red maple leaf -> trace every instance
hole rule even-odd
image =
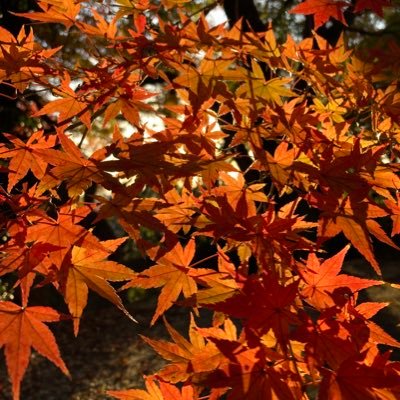
[[[213,373],[205,379],[208,386],[216,388],[228,387],[231,389],[228,393],[227,400],[240,400],[244,399],[248,400],[267,399],[294,400],[301,397],[300,383],[293,372],[290,371],[284,359],[281,359],[277,362],[268,358],[267,354],[262,347],[249,347],[245,344],[237,341],[221,340],[214,340],[219,350],[226,356],[229,361],[225,363]]]
[[[348,7],[351,5],[345,1],[329,0],[307,0],[304,2],[299,4],[290,10],[289,13],[295,14],[293,13],[308,15],[314,15],[314,28],[317,29],[321,26],[325,24],[331,17],[336,19],[346,25],[346,22],[343,13],[344,8]]]
[[[341,364],[337,370],[329,370],[327,369],[323,371],[323,379],[320,386],[319,397],[329,399],[354,400],[377,399],[392,399],[397,398],[400,394],[400,376],[399,371],[393,368],[394,363],[387,362],[386,356],[377,355],[372,365],[366,365],[359,362],[354,358],[348,359]]]
[[[379,275],[381,274],[379,265],[375,257],[370,234],[374,236],[379,240],[398,250],[399,248],[387,235],[375,219],[375,218],[387,216],[388,212],[383,208],[369,201],[365,201],[345,195],[340,198],[334,197],[329,192],[323,195],[314,191],[309,197],[310,203],[322,210],[319,220],[318,233],[318,239],[319,243],[323,243],[327,239],[333,237],[342,232],[352,244],[368,261]]]
[[[357,0],[354,12],[361,12],[367,9],[372,11],[376,14],[383,18],[383,8],[385,7],[389,7],[391,4],[391,0]]]
[[[269,330],[272,329],[279,343],[283,344],[283,349],[288,339],[289,325],[293,325],[299,322],[297,316],[291,309],[294,304],[298,289],[298,282],[292,283],[286,286],[282,286],[271,276],[264,275],[260,278],[248,278],[244,284],[242,289],[237,295],[230,298],[224,302],[209,306],[211,308],[223,312],[231,316],[241,318],[245,321],[245,329],[255,330],[260,334],[265,333]]]

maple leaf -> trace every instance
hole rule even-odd
[[[193,271],[190,266],[191,261],[195,253],[195,242],[193,238],[187,244],[184,249],[179,242],[167,253],[164,256],[157,260],[157,264],[140,273],[127,284],[120,289],[138,286],[144,288],[162,287],[158,300],[157,308],[151,322],[152,325],[165,311],[169,309],[178,298],[182,292],[186,299],[197,292],[197,284],[194,278],[198,275],[214,272],[213,270],[197,269]]]
[[[99,163],[98,167],[105,171],[116,171],[120,172],[126,177],[130,177],[135,176],[136,181],[157,187],[164,191],[165,178],[174,179],[181,177],[191,176],[200,170],[206,169],[207,164],[212,164],[214,160],[204,162],[204,168],[201,164],[201,160],[197,156],[190,154],[182,153],[176,150],[176,145],[173,141],[150,142],[144,142],[142,136],[134,134],[128,140],[127,145],[123,144],[123,151],[118,150],[118,160],[106,160]],[[231,165],[227,163],[228,168],[233,169]]]
[[[325,241],[341,233],[380,273],[372,244],[372,237],[400,251],[378,219],[391,216],[393,223],[392,236],[400,232],[399,167],[399,118],[398,69],[394,61],[400,50],[392,43],[388,52],[377,48],[361,61],[353,56],[344,35],[334,47],[317,34],[296,43],[292,37],[279,44],[271,27],[261,33],[239,20],[228,30],[224,24],[210,27],[205,15],[213,4],[198,15],[187,0],[117,0],[113,7],[97,7],[89,16],[88,3],[80,16],[82,0],[37,0],[40,11],[20,14],[37,21],[62,24],[85,44],[85,60],[65,60],[64,54],[54,58],[57,49],[43,50],[32,30],[21,29],[17,38],[0,26],[0,82],[13,92],[48,90],[57,97],[36,113],[36,102],[15,95],[20,112],[25,106],[35,116],[58,114],[56,132],[45,145],[45,134],[33,132],[29,123],[16,127],[27,143],[6,134],[10,143],[0,145],[1,171],[8,174],[8,192],[0,188],[1,228],[0,276],[17,278],[23,308],[0,302],[0,346],[4,344],[15,396],[27,364],[26,356],[15,356],[15,348],[39,346],[36,332],[54,317],[40,317],[34,327],[28,320],[35,309],[27,307],[30,290],[37,275],[61,292],[74,319],[75,335],[90,291],[94,291],[127,313],[111,282],[129,280],[125,287],[161,288],[152,324],[174,304],[215,309],[211,328],[200,328],[191,320],[188,340],[166,323],[172,341],[143,339],[171,363],[146,381],[147,390],[110,391],[120,399],[196,400],[206,387],[204,398],[291,400],[305,398],[320,384],[319,397],[329,399],[400,398],[400,364],[388,362],[389,354],[379,355],[378,345],[400,346],[399,342],[370,320],[387,303],[356,303],[359,290],[384,282],[351,276],[340,272],[348,247],[327,259],[318,258]],[[94,224],[111,217],[135,240],[135,246],[155,263],[139,274],[108,258],[124,240],[99,241],[86,226],[94,213],[98,213]],[[370,9],[380,15],[390,0],[307,0],[290,11],[313,16],[317,31],[332,18],[346,24],[345,12]],[[86,158],[65,132],[90,129],[86,141],[98,135],[97,122],[104,121],[102,132],[115,125],[112,142]],[[100,205],[80,206],[78,199],[91,186],[112,191],[110,195],[92,196]],[[204,235],[211,241],[210,256],[193,263],[197,248],[193,237]],[[52,337],[42,336],[41,346],[52,344],[52,360],[62,365]],[[125,140],[117,129],[122,118],[135,133]],[[162,82],[151,106],[148,79]],[[151,128],[144,113],[159,116],[163,128]],[[218,269],[198,268],[200,263],[218,259]],[[121,16],[132,16],[131,28],[121,29]],[[66,186],[70,203],[59,190]],[[174,11],[160,14],[160,6]],[[192,237],[186,246],[177,242]],[[253,261],[258,273],[250,274]],[[235,324],[242,328],[238,339]],[[298,256],[309,253],[303,263]],[[31,330],[17,331],[23,324]],[[149,231],[154,241],[145,240]]]
[[[373,173],[361,172],[360,176],[365,179],[378,194],[388,199],[392,199],[391,189],[397,189],[400,185],[400,179],[393,169],[391,169],[384,165],[377,165]]]
[[[190,378],[194,382],[202,377],[206,373],[214,370],[225,359],[212,341],[207,341],[197,329],[193,316],[191,316],[191,320],[189,328],[189,341],[182,336],[164,319],[165,326],[174,342],[158,341],[145,337],[141,338],[149,345],[160,355],[171,362],[156,374],[163,379],[172,383],[183,382]]]
[[[262,202],[268,202],[268,198],[262,190],[266,184],[253,184],[247,186],[243,174],[239,172],[235,173],[235,177],[232,176],[225,172],[220,172],[219,178],[225,185],[213,189],[213,193],[219,196],[225,195],[230,205],[241,214],[252,216],[256,215],[255,201]],[[246,208],[243,210],[240,208]]]
[[[234,66],[232,60],[214,60],[211,51],[205,55],[200,64],[199,68],[194,68],[186,64],[182,65],[173,65],[181,72],[180,76],[174,79],[174,82],[182,86],[190,88],[192,92],[196,93],[200,98],[206,90],[211,91],[219,80],[223,80],[240,81],[246,78],[247,72],[241,67],[230,68]]]
[[[391,235],[392,237],[395,235],[400,233],[400,196],[397,192],[396,195],[396,202],[394,202],[390,200],[385,200],[385,204],[391,212],[391,217],[393,224]]]
[[[87,215],[91,211],[91,207],[83,206],[72,210],[68,204],[59,209],[57,220],[46,216],[37,217],[32,221],[32,225],[28,227],[27,238],[28,241],[35,241],[45,243],[56,246],[59,250],[52,251],[49,256],[53,264],[60,268],[66,254],[75,243],[81,246],[104,251],[104,248],[96,237],[89,231],[88,231],[79,224]]]
[[[6,229],[10,238],[15,238],[15,244],[24,247],[24,243],[27,233],[27,228],[31,223],[31,218],[36,219],[44,216],[45,214],[42,209],[40,209],[47,200],[45,196],[36,196],[36,185],[35,185],[28,189],[28,185],[24,183],[19,193],[10,195],[6,193],[4,196],[0,194],[0,225],[3,230]]]
[[[376,285],[383,285],[382,281],[371,280],[356,277],[344,274],[339,274],[346,254],[350,246],[348,245],[342,250],[330,258],[320,263],[315,253],[310,253],[307,260],[306,268],[301,268],[300,271],[301,276],[304,281],[304,285],[300,285],[300,292],[307,302],[318,309],[322,309],[336,305],[335,304],[333,293],[340,288],[348,288],[353,294],[368,287]]]
[[[347,108],[339,106],[343,100],[338,100],[336,101],[332,100],[325,104],[319,99],[315,98],[313,101],[315,106],[314,108],[318,114],[318,118],[321,122],[329,118],[334,122],[339,123],[344,121],[343,114],[347,112]]]
[[[296,163],[299,169],[309,174],[311,179],[319,182],[321,190],[331,197],[338,198],[340,194],[345,194],[358,201],[366,197],[373,186],[379,186],[386,188],[388,183],[395,186],[398,178],[392,181],[393,177],[387,170],[379,168],[378,161],[381,156],[380,152],[373,153],[370,149],[366,151],[362,148],[359,140],[356,140],[350,152],[341,153],[343,152],[336,153],[333,147],[329,146],[323,153],[323,157],[314,158],[315,166],[310,163]],[[374,176],[377,171],[377,177]]]
[[[36,242],[29,246],[21,246],[21,244],[10,241],[11,245],[7,245],[3,250],[5,255],[0,260],[0,275],[8,273],[17,269],[19,278],[22,279],[40,265],[50,252],[60,250],[60,247],[45,243]]]
[[[145,377],[146,390],[135,389],[118,391],[107,391],[107,394],[121,400],[195,400],[199,399],[198,395],[193,387],[189,385],[184,385],[180,391],[176,386],[162,381],[158,381],[153,377]]]
[[[141,12],[154,9],[159,7],[155,5],[151,5],[149,0],[134,0],[136,1],[128,0],[116,0],[116,4],[118,4],[119,11],[118,11],[116,15],[118,19],[128,14],[133,14],[134,16],[139,13],[138,17],[142,16]]]
[[[276,147],[273,158],[267,151],[266,154],[267,164],[267,168],[268,168],[274,183],[280,189],[287,185],[291,176],[291,168],[293,164],[295,157],[296,152],[293,148],[289,149],[288,143],[282,142]]]
[[[374,342],[378,344],[383,344],[385,345],[400,348],[400,343],[383,330],[379,325],[370,320],[376,313],[385,307],[389,305],[389,303],[363,302],[365,303],[358,304],[355,308],[355,311],[361,315],[365,320],[366,325],[369,329],[369,341]]]
[[[152,211],[158,208],[160,203],[160,199],[154,199],[150,198],[144,199],[132,197],[137,193],[137,189],[134,185],[117,194],[110,200],[97,196],[102,205],[98,213],[96,222],[109,217],[113,217],[117,218],[122,227],[130,236],[135,242],[139,249],[144,251],[147,245],[146,241],[141,237],[140,228],[144,226],[157,232],[165,233],[164,239],[169,247],[171,237],[170,232],[161,222],[152,215]],[[171,243],[176,243],[176,240],[172,240]]]
[[[207,288],[201,289],[181,304],[186,305],[195,306],[202,305],[213,304],[221,302],[235,295],[242,286],[242,284],[237,282],[237,272],[234,264],[230,262],[227,256],[222,251],[218,251],[218,272],[214,271],[214,273],[200,273],[196,278],[196,280]]]
[[[344,1],[330,0],[307,0],[299,4],[290,10],[289,13],[295,14],[293,13],[308,15],[314,14],[314,28],[317,29],[321,26],[325,24],[331,17],[336,19],[341,22],[345,25],[347,25],[343,14],[343,9],[350,6],[349,2]]]
[[[42,12],[20,13],[15,13],[16,15],[27,18],[48,23],[60,23],[69,28],[75,23],[75,20],[80,10],[80,6],[79,1],[69,0],[65,1],[57,0],[38,0],[38,5],[42,10]]]
[[[226,171],[233,172],[237,172],[237,168],[230,163],[223,159],[214,159],[216,160],[210,159],[212,160],[207,160],[199,163],[201,168],[200,175],[205,186],[211,188],[214,184],[219,178],[221,172]]]
[[[355,346],[348,328],[347,320],[343,322],[340,316],[342,309],[335,307],[331,307],[321,313],[316,322],[311,319],[309,315],[304,312],[301,314],[302,324],[293,332],[293,339],[297,340],[305,344],[305,354],[304,358],[313,374],[319,374],[316,369],[327,364],[331,368],[336,368],[344,361],[360,352],[359,346]]]
[[[0,158],[11,158],[9,165],[8,183],[7,190],[9,191],[31,170],[37,179],[42,179],[46,173],[47,162],[37,156],[35,150],[52,148],[55,144],[55,136],[44,136],[43,130],[35,132],[26,143],[14,136],[4,133],[3,135],[13,144],[14,148],[10,149],[4,144],[0,144]]]
[[[228,200],[227,196],[221,196],[214,199],[205,198],[201,207],[201,211],[207,219],[202,227],[201,231],[203,234],[207,234],[215,238],[230,237],[239,241],[246,241],[251,239],[252,235],[250,222],[247,219],[247,213],[253,209],[252,204],[248,205],[237,203],[237,209],[234,209]]]
[[[175,62],[170,62],[176,70],[180,72],[180,75],[174,79],[173,83],[181,87],[185,87],[189,89],[189,97],[191,100],[191,104],[194,110],[199,109],[202,104],[211,97],[216,97],[221,92],[226,91],[224,81],[242,81],[246,79],[247,73],[245,69],[237,66],[233,63],[233,59],[220,60],[215,60],[213,56],[213,51],[209,51],[204,57],[197,68],[187,64],[179,64]]]
[[[164,194],[165,199],[167,202],[168,206],[164,207],[157,211],[156,218],[163,222],[168,228],[170,230],[175,233],[182,229],[184,233],[188,233],[192,226],[192,217],[195,213],[195,207],[197,203],[192,193],[184,189],[179,195],[177,189],[172,189]]]
[[[61,315],[53,309],[48,307],[21,307],[9,301],[2,301],[0,304],[0,347],[5,346],[5,354],[8,372],[12,382],[13,396],[14,400],[19,400],[20,396],[20,384],[28,365],[31,352],[31,348],[33,348],[57,366],[64,373],[69,377],[69,372],[62,359],[53,334],[43,322],[55,322],[60,321]]]
[[[48,149],[36,150],[36,153],[44,160],[55,167],[42,178],[38,188],[38,193],[43,193],[44,191],[52,188],[60,183],[60,181],[65,181],[69,195],[73,198],[78,196],[91,185],[93,181],[99,183],[104,182],[105,175],[97,168],[96,163],[90,159],[84,158],[80,150],[62,131],[58,131],[58,136],[62,145],[64,152],[58,150]]]
[[[268,80],[265,79],[264,73],[258,63],[252,60],[252,72],[250,76],[236,91],[236,96],[243,98],[249,99],[251,103],[253,103],[257,109],[264,107],[266,103],[272,104],[276,103],[278,105],[283,106],[282,97],[291,97],[296,94],[286,87],[293,80],[290,78],[285,78],[279,77]]]
[[[225,316],[222,317],[222,321],[218,319],[222,315],[214,315],[213,327],[209,328],[201,328],[197,327],[196,331],[200,333],[204,337],[208,339],[210,338],[226,340],[234,341],[238,340],[238,334],[237,329],[235,325],[232,320]]]
[[[376,14],[383,18],[383,8],[385,7],[389,7],[391,4],[391,0],[357,0],[356,3],[355,7],[354,12],[361,12],[367,9],[371,10],[372,11]]]
[[[298,281],[285,286],[280,285],[273,277],[264,275],[260,278],[254,279],[248,278],[239,293],[223,302],[208,306],[214,310],[221,311],[231,316],[240,318],[244,320],[245,329],[251,330],[255,330],[260,333],[264,333],[272,329],[278,341],[282,344],[284,349],[288,338],[289,325],[294,325],[298,323],[298,318],[291,308],[297,295],[298,285]]]
[[[180,7],[186,3],[190,2],[190,0],[162,0],[162,3],[166,9],[170,9],[176,6]]]
[[[206,378],[207,385],[214,388],[229,387],[230,389],[227,396],[227,400],[240,400],[244,399],[253,400],[261,399],[286,400],[294,400],[300,398],[301,388],[300,383],[296,377],[294,372],[284,366],[285,364],[282,359],[275,363],[269,360],[266,353],[262,347],[250,347],[245,343],[234,341],[213,339],[213,341],[221,352],[228,358],[229,362],[225,363],[213,373]]]
[[[334,371],[328,370],[323,370],[323,377],[320,388],[319,395],[322,398],[349,400],[380,399],[395,399],[400,393],[399,374],[384,357],[377,355],[372,365],[366,365],[359,362],[355,359],[349,359],[342,363],[338,369]]]
[[[110,39],[114,39],[117,32],[116,22],[117,24],[117,18],[114,18],[109,24],[94,8],[91,10],[96,23],[96,27],[77,20],[76,26],[81,30],[91,35],[96,35],[108,38]]]
[[[68,72],[65,71],[61,81],[61,86],[54,90],[54,94],[62,97],[63,98],[54,100],[48,103],[32,116],[36,117],[49,114],[59,113],[58,120],[59,126],[67,124],[76,116],[90,129],[91,123],[89,108],[86,100],[82,98],[70,88],[71,78]]]
[[[49,71],[44,61],[62,48],[59,48],[42,50],[35,41],[32,29],[27,34],[24,27],[22,27],[16,39],[8,31],[3,28],[0,29],[0,34],[1,42],[0,47],[2,55],[0,58],[0,80],[6,80],[12,83],[16,89],[22,92],[26,89],[30,82],[38,76],[39,76]]]
[[[123,86],[119,87],[115,94],[117,100],[108,105],[104,113],[104,125],[109,121],[117,116],[120,111],[126,119],[128,121],[134,126],[140,125],[140,118],[139,111],[153,111],[152,107],[142,101],[145,100],[156,95],[156,93],[149,92],[137,85],[129,85],[125,81]]]
[[[379,265],[375,258],[371,240],[370,233],[383,242],[398,250],[398,247],[386,234],[374,218],[386,216],[388,213],[384,209],[366,201],[360,201],[349,196],[343,196],[343,199],[338,199],[331,196],[322,196],[316,192],[310,195],[311,204],[316,205],[323,211],[320,216],[318,230],[319,242],[321,243],[327,239],[333,237],[342,232],[353,245],[368,261],[373,267],[377,274],[381,274]]]
[[[63,276],[61,285],[62,291],[70,312],[74,319],[74,332],[76,337],[78,333],[80,318],[87,303],[88,295],[88,288],[105,298],[122,310],[128,317],[136,322],[130,315],[123,305],[121,300],[113,288],[107,281],[121,281],[131,279],[135,274],[132,270],[116,262],[112,261],[106,260],[111,251],[120,245],[122,241],[121,239],[101,243],[108,251],[102,251],[74,246],[71,251],[71,259],[65,259],[60,271]],[[127,239],[123,237],[123,242]]]

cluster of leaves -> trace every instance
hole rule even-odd
[[[111,282],[126,281],[124,287],[161,288],[152,324],[176,303],[191,308],[196,315],[204,308],[214,312],[211,327],[198,327],[192,315],[187,340],[165,321],[173,342],[143,339],[170,363],[146,380],[146,390],[109,391],[117,399],[304,399],[316,391],[322,399],[394,399],[400,396],[400,363],[390,361],[390,352],[381,353],[377,345],[400,347],[399,343],[370,319],[388,303],[358,302],[358,291],[383,282],[372,244],[372,237],[399,251],[392,238],[400,232],[398,159],[400,147],[399,95],[394,67],[387,69],[387,59],[375,55],[371,61],[362,59],[341,40],[334,48],[318,35],[296,43],[289,35],[284,43],[278,43],[271,27],[260,33],[242,30],[242,20],[229,29],[224,24],[210,27],[204,15],[185,12],[186,0],[163,0],[157,6],[147,0],[117,0],[118,7],[104,5],[107,17],[94,10],[92,23],[79,18],[83,1],[38,0],[39,11],[23,15],[35,21],[62,24],[67,30],[76,29],[92,46],[87,49],[91,65],[68,67],[56,56],[60,48],[42,48],[31,30],[22,29],[17,37],[0,28],[0,80],[22,94],[27,90],[46,90],[54,96],[31,116],[54,118],[54,128],[33,130],[26,142],[6,132],[7,143],[0,144],[0,157],[7,182],[0,194],[0,202],[13,216],[3,222],[11,239],[1,246],[0,276],[14,277],[15,300],[0,301],[0,344],[4,349],[15,400],[20,398],[20,386],[32,348],[69,374],[47,323],[71,318],[76,336],[90,289],[110,301],[131,318]],[[317,28],[331,17],[343,20],[342,13],[349,3],[330,0],[308,0],[291,11],[314,15]],[[153,265],[139,273],[109,258],[129,236]],[[30,291],[49,284],[61,294],[70,312],[67,316],[49,307],[30,305]],[[342,274],[343,261],[351,245],[373,266],[377,279],[368,279]],[[95,211],[96,222],[114,217],[128,236],[101,242],[83,221]],[[81,144],[100,123],[111,132],[106,143],[86,156],[71,136],[81,132]],[[342,232],[349,244],[335,255],[325,255],[324,243]],[[388,2],[359,0],[354,8],[358,13],[369,7],[379,14]],[[213,254],[201,260],[199,242],[211,241]],[[152,115],[162,121],[162,129],[150,129],[143,115]],[[95,184],[99,190],[92,203],[83,201],[84,191]],[[384,230],[380,223],[382,216],[392,220],[391,233]],[[245,172],[237,166],[246,155],[251,161]],[[160,239],[148,241],[144,229],[156,232]],[[120,20],[129,17],[133,22],[129,30],[121,27]],[[172,93],[176,101],[161,101]],[[107,45],[100,51],[95,44],[101,42]],[[156,87],[147,84],[148,80],[160,82]]]

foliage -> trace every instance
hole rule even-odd
[[[44,23],[58,24],[88,44],[84,61],[77,59],[72,65],[59,55],[61,47],[45,48],[29,26],[16,36],[0,27],[0,80],[22,97],[28,90],[46,92],[43,108],[30,110],[35,123],[29,129],[27,141],[5,131],[6,143],[1,144],[2,174],[8,178],[0,194],[8,237],[1,246],[0,275],[14,283],[14,296],[0,302],[0,343],[5,349],[7,367],[16,400],[32,347],[68,374],[54,338],[46,323],[71,318],[76,335],[91,290],[114,304],[130,317],[112,282],[126,282],[119,290],[161,288],[152,324],[175,304],[192,309],[188,340],[165,321],[172,342],[142,339],[170,363],[146,380],[146,388],[108,392],[118,399],[311,399],[316,390],[320,399],[394,399],[400,396],[400,365],[378,346],[400,347],[399,343],[370,319],[388,304],[359,301],[360,290],[385,283],[373,248],[373,238],[399,251],[392,237],[400,233],[398,160],[400,147],[398,68],[384,52],[372,51],[362,56],[348,46],[343,36],[333,47],[318,33],[297,43],[289,34],[283,42],[277,41],[272,26],[255,33],[239,20],[232,27],[210,26],[202,10],[186,0],[162,0],[160,5],[146,0],[125,0],[93,5],[93,19],[80,18],[91,4],[77,0],[38,0],[38,10],[22,16]],[[333,17],[346,24],[344,11],[353,5],[346,1],[309,0],[294,7],[290,12],[314,15],[316,29]],[[110,258],[129,237],[151,264],[146,270],[134,270]],[[30,292],[48,284],[62,295],[68,309],[67,316],[49,307],[30,305]],[[371,265],[376,277],[370,280],[341,272],[348,248],[356,249]],[[113,219],[126,233],[110,240],[100,240],[92,229],[98,222]],[[361,13],[370,8],[381,16],[389,2],[358,0],[353,11]],[[348,244],[334,254],[326,253],[326,241],[342,233]],[[198,327],[194,317],[205,308],[214,312],[211,327]],[[391,232],[381,226],[382,217],[392,221]],[[161,122],[160,129],[150,127],[151,118]],[[203,256],[204,243],[209,243],[209,255]],[[88,199],[85,195],[93,186],[97,191]],[[393,53],[400,50],[392,42]]]

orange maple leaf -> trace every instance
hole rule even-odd
[[[246,79],[247,71],[241,67],[235,66],[233,58],[224,60],[215,60],[213,56],[212,48],[204,57],[197,68],[187,64],[179,64],[174,61],[170,64],[181,74],[172,82],[177,86],[188,88],[192,106],[196,111],[207,100],[211,97],[217,97],[218,93],[226,90],[224,81],[242,81]]]
[[[86,23],[81,21],[77,21],[76,25],[80,30],[89,34],[89,35],[96,36],[96,35],[110,39],[114,39],[117,32],[117,18],[114,18],[110,23],[105,20],[104,17],[99,14],[93,7],[91,10],[94,19],[96,23],[96,26],[90,25]]]
[[[196,278],[197,281],[206,287],[199,290],[182,304],[189,305],[193,307],[201,305],[213,304],[221,302],[237,294],[242,285],[243,284],[237,282],[238,272],[237,272],[234,264],[230,262],[229,258],[222,251],[218,251],[218,272],[216,271],[205,273],[200,272]]]
[[[20,13],[16,13],[16,15],[43,22],[50,23],[60,23],[69,28],[75,23],[75,20],[80,10],[80,4],[81,0],[66,0],[68,1],[60,0],[41,0],[37,2],[39,7],[42,9],[42,12]]]
[[[192,238],[188,243],[184,249],[179,242],[165,255],[157,260],[157,264],[146,270],[140,273],[121,289],[138,286],[144,288],[162,287],[156,310],[151,322],[152,325],[165,311],[169,309],[178,298],[182,292],[186,299],[197,292],[197,285],[195,279],[190,275],[191,270],[190,265],[195,253],[195,242]],[[201,270],[197,269],[195,273],[201,273]]]
[[[128,122],[129,122],[134,126],[140,125],[140,111],[153,111],[151,106],[143,101],[151,97],[155,96],[155,93],[151,93],[140,87],[131,85],[126,87],[120,87],[116,92],[117,100],[108,105],[104,113],[104,125],[109,121],[117,116],[121,112]]]
[[[161,1],[163,5],[166,9],[170,9],[174,7],[180,7],[186,3],[190,2],[190,0],[163,0]]]
[[[41,180],[38,187],[38,192],[43,193],[44,191],[52,188],[60,183],[60,181],[65,181],[68,190],[68,194],[73,198],[78,196],[91,185],[93,181],[99,183],[104,182],[104,173],[100,172],[93,160],[84,158],[80,150],[62,131],[58,131],[58,136],[64,150],[63,152],[58,150],[50,149],[46,149],[36,150],[36,152],[44,162],[45,161],[54,166]]]
[[[236,91],[236,96],[242,98],[248,99],[255,107],[258,110],[265,107],[266,104],[275,104],[282,106],[283,104],[282,97],[291,97],[296,94],[287,87],[292,80],[291,78],[278,77],[268,80],[266,80],[264,73],[258,63],[252,60],[252,73],[240,87]]]
[[[9,301],[2,301],[0,304],[0,346],[5,346],[5,353],[8,372],[12,382],[13,400],[19,400],[20,396],[20,384],[28,365],[32,347],[42,355],[47,358],[59,368],[69,377],[69,372],[62,359],[53,334],[43,322],[53,322],[60,321],[61,315],[56,311],[48,307],[21,307]]]
[[[137,187],[133,185],[124,191],[119,192],[111,199],[105,199],[99,196],[96,197],[102,205],[99,210],[97,218],[95,222],[111,217],[117,218],[122,227],[135,242],[139,249],[144,250],[147,245],[146,241],[141,237],[140,228],[144,226],[155,231],[165,233],[167,237],[170,233],[161,222],[152,215],[152,211],[159,208],[160,200],[151,198],[142,199],[134,197],[137,193]]]
[[[119,246],[126,238],[103,242],[99,242],[109,251],[101,251],[98,249],[91,249],[75,246],[72,249],[70,259],[66,259],[62,267],[61,274],[65,277],[62,281],[61,285],[64,297],[68,305],[69,310],[74,319],[74,332],[76,337],[78,333],[80,318],[87,303],[88,295],[88,288],[94,291],[111,302],[124,312],[130,319],[134,320],[130,315],[123,305],[121,299],[116,293],[114,289],[107,281],[118,281],[129,280],[135,275],[132,270],[116,262],[112,261],[106,260],[112,250]]]
[[[56,136],[44,136],[44,131],[38,131],[33,133],[26,143],[14,136],[4,133],[3,135],[15,146],[11,149],[4,144],[0,144],[0,158],[11,158],[9,165],[8,183],[7,190],[9,191],[31,170],[37,179],[42,179],[45,174],[47,166],[47,162],[39,157],[38,156],[35,151],[41,149],[47,149],[53,147],[55,143]]]
[[[58,215],[56,219],[51,218],[47,216],[39,217],[32,221],[32,225],[28,228],[27,237],[27,241],[34,241],[51,244],[60,249],[51,252],[49,257],[54,265],[60,268],[66,254],[75,243],[83,247],[87,247],[104,251],[104,248],[96,237],[89,231],[88,231],[79,224],[87,215],[92,210],[88,207],[84,206],[71,210],[70,206],[67,205],[60,208]]]
[[[268,198],[262,190],[266,184],[261,184],[263,183],[247,185],[243,174],[235,171],[235,175],[234,177],[225,172],[220,172],[219,178],[223,181],[225,185],[214,188],[213,191],[216,195],[226,195],[230,205],[241,214],[252,216],[256,215],[256,210],[255,201],[262,202],[268,202]],[[245,211],[241,209],[245,207]]]
[[[199,399],[198,395],[192,385],[184,385],[181,390],[175,386],[162,381],[158,381],[153,377],[145,377],[146,390],[136,389],[117,391],[107,391],[107,394],[121,400],[195,400]]]
[[[278,188],[278,189],[282,189],[285,185],[289,184],[292,172],[292,168],[296,153],[295,149],[289,147],[287,142],[281,142],[276,148],[273,156],[266,152],[267,165],[272,179],[274,183]]]
[[[361,315],[364,319],[365,324],[369,327],[369,341],[378,344],[383,344],[389,346],[400,348],[400,343],[383,330],[381,327],[374,322],[370,320],[376,313],[385,307],[389,305],[389,303],[366,302],[359,304],[355,307],[355,311]]]
[[[166,206],[157,211],[156,218],[166,225],[170,231],[177,233],[182,229],[186,235],[192,227],[193,218],[192,217],[195,213],[195,208],[197,205],[196,199],[191,192],[185,189],[184,188],[180,194],[176,189],[172,189],[164,194],[164,197],[167,202]]]
[[[207,98],[217,84],[218,80],[239,81],[246,79],[247,73],[245,69],[237,66],[233,69],[231,68],[234,66],[233,59],[221,60],[217,60],[213,59],[213,51],[212,51],[205,55],[201,62],[199,67],[195,68],[186,64],[181,65],[173,63],[173,65],[182,74],[173,80],[177,84],[190,89],[194,93],[201,97],[208,91]]]
[[[142,337],[144,341],[148,344],[160,355],[171,362],[156,374],[163,379],[172,383],[183,382],[190,378],[194,381],[201,376],[202,373],[213,371],[225,358],[211,341],[205,339],[199,332],[192,315],[189,330],[190,342],[182,336],[165,320],[163,320],[169,333],[174,342],[158,341],[146,337]]]
[[[63,98],[57,99],[50,102],[32,116],[36,117],[49,114],[59,113],[58,120],[58,125],[64,125],[70,122],[74,117],[78,117],[90,130],[91,120],[89,106],[86,100],[78,95],[71,87],[71,78],[68,72],[64,71],[64,75],[61,79],[61,84],[58,88],[53,90],[54,94]]]
[[[144,142],[142,135],[135,134],[125,143],[119,143],[122,151],[118,151],[118,160],[108,160],[102,161],[99,167],[105,171],[121,172],[127,178],[135,176],[137,182],[142,182],[149,186],[153,185],[162,188],[162,183],[168,175],[174,178],[185,176],[191,176],[201,168],[198,161],[198,157],[192,155],[179,153],[176,149],[176,144],[170,141]]]
[[[43,50],[34,39],[33,31],[31,29],[27,35],[24,26],[16,38],[9,32],[0,26],[0,46],[2,57],[0,57],[0,81],[6,80],[13,84],[21,93],[25,90],[32,80],[48,71],[48,68],[45,63],[46,59],[54,55],[61,47]]]
[[[14,241],[10,241],[11,245],[5,246],[3,250],[4,254],[0,260],[0,276],[11,271],[17,270],[20,278],[32,271],[42,262],[49,252],[59,250],[59,247],[46,243],[42,243],[38,242],[34,243],[30,246],[21,246],[21,244]]]
[[[321,264],[314,252],[310,253],[307,260],[306,268],[301,268],[300,271],[301,276],[305,283],[300,286],[300,292],[307,302],[320,310],[335,305],[334,296],[335,289],[344,288],[348,288],[354,293],[371,286],[378,285],[382,285],[383,281],[372,280],[360,278],[344,274],[339,274],[346,254],[350,246],[348,244],[344,249],[332,257],[326,260]]]
[[[315,368],[323,365],[327,365],[331,368],[335,368],[342,362],[352,356],[360,352],[359,348],[355,347],[354,343],[351,339],[351,335],[348,329],[347,321],[343,324],[340,315],[343,309],[336,307],[331,307],[321,313],[316,323],[305,313],[303,313],[303,324],[295,332],[294,336],[296,340],[306,343],[304,360],[308,363],[313,375],[319,374]]]

